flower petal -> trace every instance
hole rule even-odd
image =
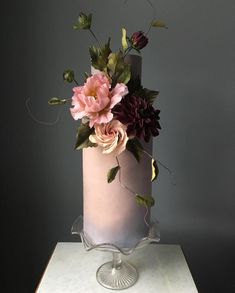
[[[113,88],[111,95],[112,93],[112,96],[110,106],[111,110],[117,103],[119,103],[124,96],[128,94],[128,89],[126,85],[121,83],[117,83],[117,84],[114,89]]]

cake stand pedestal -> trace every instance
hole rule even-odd
[[[88,251],[95,249],[96,250],[112,252],[113,257],[112,261],[105,263],[99,267],[96,273],[96,278],[99,284],[108,289],[117,290],[125,289],[130,287],[134,285],[138,279],[138,271],[134,266],[127,262],[121,259],[122,254],[125,255],[129,255],[136,250],[149,244],[156,243],[160,242],[160,237],[159,233],[157,229],[157,222],[152,222],[149,227],[149,231],[147,236],[141,239],[134,247],[130,248],[121,248],[111,243],[104,243],[96,244],[91,241],[89,237],[83,229],[83,217],[79,216],[75,221],[72,226],[71,233],[80,236],[85,249]]]

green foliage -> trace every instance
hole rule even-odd
[[[107,66],[109,70],[112,75],[115,73],[117,64],[119,63],[117,62],[120,62],[122,55],[122,53],[120,52],[116,53],[111,53],[108,58],[108,62]]]
[[[50,105],[54,105],[52,106],[57,105],[62,105],[66,104],[67,100],[68,99],[62,99],[55,97],[54,97],[52,98],[48,101],[49,106]]]
[[[157,179],[159,171],[156,160],[152,159],[152,175],[151,182],[152,182]]]
[[[68,82],[71,83],[74,81],[74,72],[75,71],[68,69],[64,71],[63,74],[63,80]]]
[[[108,58],[108,62],[107,66],[109,71],[110,76],[112,79],[112,86],[113,88],[116,84],[117,83],[122,83],[127,84],[129,81],[131,77],[131,73],[130,66],[129,64],[125,63],[123,53],[120,51],[116,53],[111,53]]]
[[[74,24],[73,28],[77,30],[82,29],[86,30],[89,29],[90,29],[92,21],[92,14],[87,15],[83,13],[80,13],[79,18],[78,16],[78,20],[76,24]]]
[[[97,145],[93,143],[89,140],[89,136],[93,133],[93,128],[91,128],[89,127],[89,123],[85,123],[85,124],[82,123],[79,127],[77,131],[77,138],[75,148],[77,150],[79,150],[83,148],[92,147],[96,147]]]
[[[108,57],[111,52],[110,45],[110,38],[109,38],[107,43],[103,46],[105,47],[98,48],[100,47],[91,46],[89,49],[89,51],[91,59],[92,66],[96,69],[100,70],[101,71],[105,71],[106,73],[107,69]]]
[[[144,150],[141,144],[137,138],[132,138],[134,139],[129,139],[126,145],[126,149],[131,152],[138,162],[140,162],[141,156],[142,158],[143,150]]]
[[[108,43],[102,48],[98,48],[94,46],[90,47],[89,50],[90,53],[92,66],[98,70],[106,72],[111,77],[112,81],[112,87],[113,87],[118,83],[122,83],[127,84],[129,81],[131,76],[130,65],[124,62],[124,60],[123,53],[120,51],[116,53],[112,53],[110,47],[110,39],[109,37]]]
[[[124,63],[119,63],[117,69],[115,73],[114,80],[114,81],[118,83],[122,83],[127,84],[131,77],[130,65],[123,62]]]
[[[156,98],[159,94],[159,91],[152,90],[145,88],[141,85],[141,81],[139,76],[134,79],[132,79],[128,82],[127,86],[128,86],[129,93],[130,95],[134,95],[140,97],[144,99],[150,103],[152,104]]]
[[[154,20],[156,21],[153,21],[151,25],[153,26],[151,27],[162,28],[168,28],[166,24],[165,23],[165,22],[158,20]]]
[[[136,200],[137,204],[141,206],[150,208],[150,207],[154,206],[155,202],[154,198],[152,196],[146,195],[142,195],[136,194]]]
[[[124,51],[128,48],[128,44],[127,39],[126,29],[124,28],[122,28],[122,47]]]
[[[144,99],[150,103],[153,103],[156,98],[157,97],[159,93],[158,91],[150,90],[146,88],[142,88],[144,87],[141,88],[135,92],[136,95],[143,98]]]
[[[120,166],[116,166],[116,167],[110,169],[107,174],[107,179],[108,183],[111,183],[115,178],[117,174],[120,169]]]

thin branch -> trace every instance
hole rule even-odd
[[[79,84],[75,78],[74,77],[74,81],[77,86],[79,85]]]
[[[152,22],[155,20],[156,16],[156,9],[152,2],[150,0],[146,0],[150,6],[153,13],[152,19],[150,23],[149,27],[146,33],[144,34],[147,36],[152,27]],[[126,5],[128,1],[129,0],[125,0],[123,3],[123,5]]]
[[[147,0],[147,1],[151,7],[153,12],[152,20],[151,21],[148,29],[146,33],[145,32],[146,37],[150,31],[152,27],[152,24],[156,17],[156,9],[150,0]]]
[[[171,174],[173,173],[171,170],[162,163],[160,162],[162,161],[156,160],[159,164],[163,167]],[[152,159],[154,159],[152,155],[150,154],[145,150],[143,150],[143,154],[144,153],[149,157]]]
[[[122,184],[121,179],[121,169],[119,161],[117,156],[116,155],[116,160],[118,165],[120,169],[119,170],[119,182],[122,188],[126,189],[127,190],[133,194],[135,196],[136,196],[136,192],[135,192],[126,186],[127,185]],[[149,227],[149,223],[147,221],[147,216],[149,212],[148,206],[146,205],[145,204],[146,211],[144,216],[144,220],[145,224]]]
[[[147,216],[149,212],[149,208],[148,208],[147,204],[145,204],[146,212],[144,216],[144,220],[145,224],[149,227],[150,226],[148,222],[147,221]]]
[[[89,29],[90,32],[100,47],[100,43],[94,32],[93,33],[92,29]]]
[[[156,159],[156,160],[159,164],[160,165],[169,172],[172,185],[176,185],[176,181],[175,174],[171,169],[166,166],[160,161]],[[143,150],[143,154],[144,153],[152,159],[154,159],[152,155],[150,155],[147,151]]]
[[[116,160],[118,165],[120,169],[119,170],[119,182],[122,188],[126,189],[127,190],[133,194],[136,195],[136,192],[135,192],[126,186],[127,185],[122,184],[121,179],[121,167],[117,156],[116,155]]]
[[[51,122],[45,121],[40,120],[35,117],[31,110],[29,106],[30,98],[28,98],[25,102],[25,103],[28,113],[30,116],[36,123],[47,126],[52,126],[56,125],[59,121],[62,111],[65,108],[61,107],[57,114],[57,116],[55,120]]]
[[[127,54],[134,48],[131,46],[127,48],[124,53],[123,57],[124,59],[127,55]]]

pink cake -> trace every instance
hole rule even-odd
[[[135,195],[130,190],[142,195],[151,195],[151,159],[145,155],[143,155],[139,164],[131,153],[127,149],[119,155],[118,158],[121,168],[121,173],[117,175],[114,181],[110,183],[107,182],[107,172],[117,164],[115,156],[111,154],[102,154],[102,147],[90,147],[83,149],[83,187],[84,209],[84,232],[94,244],[107,243],[111,243],[123,248],[132,247],[148,234],[148,225],[150,214],[150,208],[146,214],[147,209],[138,205],[135,199]],[[132,77],[141,76],[141,57],[134,55],[128,55],[125,61],[131,64]],[[152,140],[148,143],[141,141],[144,148],[148,153],[152,154]],[[92,74],[96,73],[96,70],[92,69]]]
[[[165,23],[157,20],[152,22],[147,33],[136,31],[131,34],[123,26],[120,45],[117,51],[111,49],[111,38],[108,38],[107,43],[102,44],[91,29],[92,23],[92,15],[81,12],[73,28],[77,30],[85,30],[91,33],[97,44],[89,46],[89,51],[91,66],[91,75],[85,73],[85,81],[80,85],[74,71],[67,68],[63,73],[63,81],[73,85],[71,98],[63,98],[53,97],[47,102],[51,105],[63,105],[71,101],[70,112],[75,121],[79,121],[77,131],[75,149],[83,151],[83,191],[84,205],[83,216],[84,222],[83,233],[94,244],[113,244],[122,248],[133,248],[143,238],[148,236],[150,220],[150,210],[154,203],[154,199],[151,194],[151,187],[152,181],[156,180],[158,173],[157,163],[152,156],[152,139],[160,134],[159,111],[153,104],[160,92],[143,87],[141,80],[141,71],[142,63],[141,52],[148,43],[148,33],[152,27],[159,28],[167,28]],[[132,55],[133,52],[140,55]]]

